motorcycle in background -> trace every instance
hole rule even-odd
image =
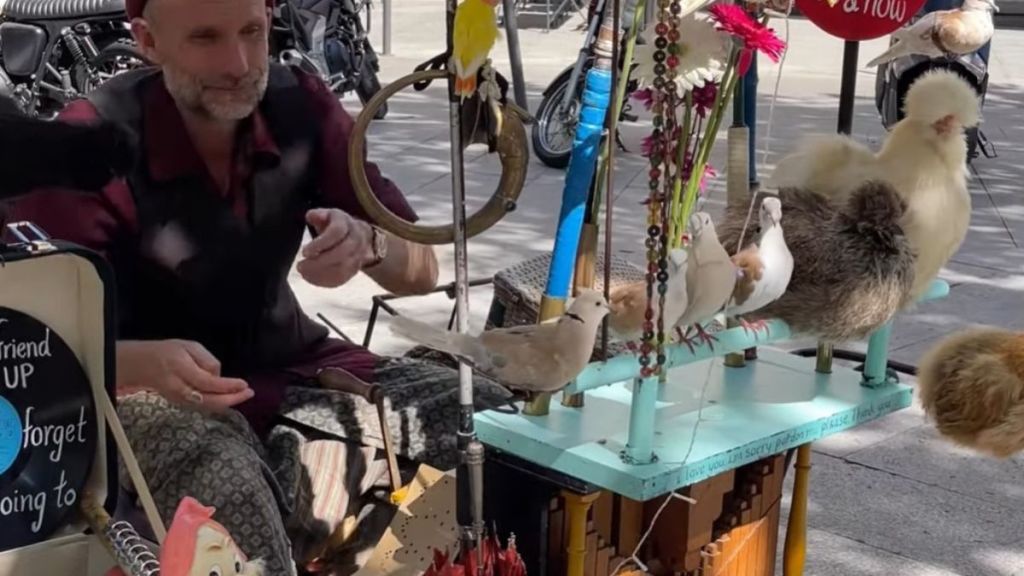
[[[928,71],[936,69],[946,69],[954,71],[967,81],[976,91],[983,107],[989,80],[988,63],[991,46],[991,41],[976,52],[959,56],[932,58],[916,54],[906,55],[879,66],[876,72],[875,102],[885,128],[890,129],[904,117],[903,106],[906,93],[915,80]],[[996,158],[995,148],[978,126],[966,130],[968,161],[972,161],[982,154],[989,158]],[[921,10],[906,26],[910,26],[925,14],[933,11],[957,8],[962,2],[958,0],[928,0]]]
[[[371,6],[370,0],[283,0],[274,7],[270,44],[272,57],[284,64],[295,65],[322,78],[338,97],[354,90],[364,105],[380,90],[378,56],[371,45],[361,18],[362,11],[369,13]],[[377,110],[374,118],[383,119],[387,112],[386,103]]]
[[[89,92],[117,73],[148,64],[135,46],[125,14],[124,0],[8,0],[0,5],[0,95],[11,99],[29,116],[51,120],[70,101]]]
[[[544,89],[542,101],[537,109],[531,135],[534,153],[541,162],[552,168],[565,168],[569,164],[578,116],[588,71],[593,67],[595,60],[592,49],[605,16],[607,0],[591,0],[588,10],[586,36],[576,61],[562,72]],[[637,5],[637,0],[626,0],[620,20],[621,36],[620,62],[623,58],[625,42]],[[632,79],[628,83],[626,96],[619,119],[635,122],[638,118],[630,113],[629,97],[636,90],[637,82]]]

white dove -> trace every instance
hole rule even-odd
[[[934,11],[926,14],[912,24],[898,30],[892,34],[893,44],[885,52],[869,62],[867,67],[873,67],[906,55],[919,54],[930,57],[937,57],[949,54],[958,55],[968,54],[979,49],[991,39],[994,33],[993,12],[999,10],[994,0],[965,0],[962,6],[957,9]]]
[[[731,260],[729,255],[719,241],[713,222],[709,214],[705,212],[699,212],[690,217],[690,225],[691,243],[689,247],[689,260],[686,272],[688,303],[686,310],[676,324],[681,341],[694,350],[689,338],[690,326],[695,326],[700,339],[709,344],[715,337],[707,334],[703,328],[703,324],[714,317],[723,307],[731,297],[737,278],[737,269]],[[688,331],[684,334],[680,328],[685,326]]]
[[[451,354],[513,389],[535,392],[556,392],[570,383],[589,363],[601,322],[610,309],[602,293],[595,290],[584,290],[573,302],[565,314],[553,322],[487,330],[476,336],[438,329],[407,317],[397,316],[391,322],[391,330],[399,335],[428,347]]]
[[[759,219],[761,232],[758,244],[752,244],[732,257],[732,261],[743,274],[737,281],[726,311],[728,315],[739,316],[760,309],[781,297],[787,288],[793,272],[794,260],[785,240],[781,223],[782,215],[781,201],[775,197],[766,197],[761,202],[759,210]],[[751,323],[741,319],[741,323],[745,329],[752,328],[756,330],[766,325],[763,320]]]
[[[617,337],[626,342],[627,348],[636,351],[636,341],[642,337],[647,303],[647,285],[645,280],[616,287],[609,292],[609,329]],[[671,330],[687,308],[687,293],[686,272],[689,256],[685,249],[678,248],[669,251],[668,259],[664,313],[662,317],[664,326]],[[656,324],[660,306],[660,296],[656,291],[653,295],[652,309],[654,316],[651,321]]]

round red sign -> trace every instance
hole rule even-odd
[[[911,19],[925,5],[925,0],[838,0],[834,6],[827,0],[796,0],[796,6],[801,13],[827,33],[848,40],[857,41],[875,39],[889,34],[898,29]]]

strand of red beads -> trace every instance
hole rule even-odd
[[[672,19],[672,4],[676,5],[678,14],[678,0],[659,0],[659,11],[655,37],[653,94],[654,98],[653,115],[652,149],[649,160],[649,204],[647,237],[645,241],[647,261],[646,285],[647,301],[639,361],[642,378],[660,374],[665,361],[664,346],[664,327],[661,313],[655,322],[653,304],[655,296],[662,305],[657,309],[664,310],[664,297],[667,287],[667,226],[668,198],[664,186],[671,182],[673,148],[672,143],[675,130],[675,99],[674,80],[668,76],[669,32],[676,27],[669,24]],[[656,352],[655,362],[652,367],[651,352]],[[674,58],[673,69],[678,62]],[[658,285],[656,296],[655,287],[656,281]]]
[[[679,62],[679,15],[681,11],[680,0],[669,0],[668,31],[666,35],[667,45],[663,48],[667,53],[664,64],[666,80],[661,90],[666,100],[669,112],[665,116],[665,149],[670,152],[665,159],[666,170],[663,182],[663,201],[661,207],[661,229],[658,264],[658,272],[659,310],[665,310],[665,296],[667,292],[669,238],[672,190],[677,174],[685,168],[680,164],[678,145],[682,128],[679,124],[676,113],[679,99],[676,82]],[[665,377],[664,366],[667,358],[664,349],[666,338],[663,314],[659,314],[657,323],[656,362],[655,370],[660,376]]]

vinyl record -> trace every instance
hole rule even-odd
[[[95,456],[97,428],[95,405],[89,381],[75,354],[53,329],[27,314],[0,306],[0,526],[0,551],[36,543],[44,540],[63,524],[77,507]]]

